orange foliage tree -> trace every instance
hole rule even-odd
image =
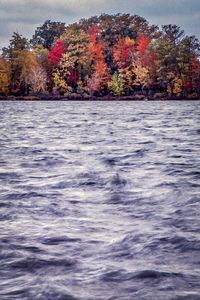
[[[92,64],[91,69],[92,67],[92,74],[88,80],[88,89],[90,94],[92,94],[95,92],[99,92],[102,90],[107,88],[107,84],[108,80],[110,77],[108,67],[105,61],[105,46],[101,40],[100,37],[101,37],[100,30],[97,26],[93,26],[88,29],[89,35],[89,55],[91,59]]]

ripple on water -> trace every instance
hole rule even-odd
[[[16,102],[1,102],[1,134],[0,188],[1,192],[0,207],[0,300],[7,300],[68,300],[130,300],[134,299],[183,300],[199,300],[200,283],[199,260],[200,244],[199,228],[200,224],[199,195],[199,123],[200,107],[198,102],[145,102],[97,102]]]

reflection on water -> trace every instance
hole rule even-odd
[[[200,114],[199,102],[177,102],[53,102],[0,102],[1,131],[0,142],[0,187],[1,191],[0,210],[0,299],[27,299],[106,300],[159,299],[163,300],[200,299],[200,211],[199,206],[200,150],[199,146]]]

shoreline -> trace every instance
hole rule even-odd
[[[6,97],[0,96],[0,101],[9,101],[13,102],[18,101],[24,101],[22,102],[31,101],[59,101],[64,102],[71,101],[75,101],[91,102],[96,101],[100,102],[109,101],[123,101],[121,102],[128,101],[140,101],[144,102],[149,101],[200,101],[200,98],[190,98],[170,97],[158,97],[160,98],[154,97],[140,97],[128,96],[114,97],[110,96],[98,97],[78,97],[54,96],[44,96],[46,97],[40,96],[42,97],[34,96],[20,96],[14,97],[16,96],[10,96]]]

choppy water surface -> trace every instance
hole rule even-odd
[[[199,205],[200,187],[200,149],[199,145],[200,127],[200,102],[27,102],[0,102],[0,195],[0,299],[80,300],[130,300],[135,299],[160,300],[193,300],[200,299],[200,209]]]

